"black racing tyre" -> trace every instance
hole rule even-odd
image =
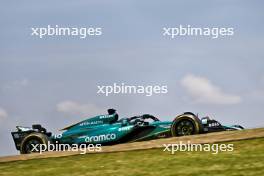
[[[175,118],[171,127],[171,130],[172,136],[181,136],[197,134],[201,133],[202,130],[201,123],[198,117],[188,114],[190,115],[184,115],[184,114]]]
[[[33,145],[37,146],[40,146],[36,144],[45,144],[47,147],[49,139],[48,138],[45,134],[41,133],[33,132],[35,133],[32,133],[28,135],[22,140],[20,148],[20,152],[21,154],[38,153],[40,148],[38,147],[38,151],[34,150],[34,149]]]

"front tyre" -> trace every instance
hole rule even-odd
[[[35,132],[28,135],[22,140],[20,148],[20,152],[21,154],[38,153],[40,152],[40,145],[43,144],[47,146],[48,144],[49,139],[48,138],[45,134],[41,133],[40,133]]]
[[[183,136],[197,134],[201,133],[202,129],[201,124],[199,118],[193,115],[189,114],[184,114],[175,118],[171,127],[171,130],[172,136]]]
[[[194,134],[195,130],[195,128],[193,124],[190,120],[181,120],[176,126],[175,133],[176,131],[177,136],[187,135],[191,135]]]

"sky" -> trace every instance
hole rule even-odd
[[[77,1],[8,1],[1,1],[0,12],[0,147],[0,156],[18,154],[10,133],[17,125],[28,126],[38,123],[55,133],[63,127],[86,118],[100,114],[105,114],[108,108],[116,108],[122,118],[147,113],[157,116],[162,120],[171,120],[183,112],[188,111],[198,113],[200,117],[209,115],[224,124],[239,124],[247,128],[264,127],[263,109],[264,105],[264,21],[263,1],[231,1],[225,0],[213,2],[209,0],[201,1],[190,0],[180,1],[123,1],[119,0]],[[202,27],[234,27],[234,35],[215,39],[209,37],[189,36],[182,36],[171,39],[162,36],[164,27],[176,27],[180,25],[188,25]],[[41,38],[31,36],[31,28],[44,27],[48,25],[56,25],[70,27],[101,27],[103,32],[102,36],[82,38],[74,37],[60,37],[56,36]],[[119,94],[107,96],[97,93],[97,85],[113,85],[113,83],[123,83],[131,85],[168,85],[168,93],[150,96],[130,94]]]

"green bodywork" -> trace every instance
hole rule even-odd
[[[76,144],[88,143],[95,144],[112,144],[124,142],[146,140],[152,138],[156,138],[165,137],[166,135],[170,135],[170,130],[172,122],[166,121],[153,121],[137,124],[133,121],[129,121],[128,118],[124,118],[118,121],[111,123],[115,115],[100,115],[98,116],[92,117],[70,126],[63,129],[61,129],[65,131],[62,133],[51,137],[53,141],[58,141],[59,143]]]

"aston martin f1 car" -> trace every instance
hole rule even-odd
[[[32,125],[32,127],[26,127],[16,126],[17,130],[11,133],[15,143],[16,149],[20,151],[21,154],[32,153],[32,144],[47,144],[48,142],[73,145],[74,144],[93,144],[110,145],[129,142],[148,140],[160,138],[189,135],[230,130],[240,130],[244,128],[239,125],[233,125],[229,126],[221,125],[219,122],[208,117],[198,118],[198,116],[190,112],[186,112],[177,116],[171,121],[161,121],[155,116],[148,114],[119,119],[116,110],[110,108],[107,115],[99,115],[82,121],[62,129],[62,133],[54,135],[38,124]]]

